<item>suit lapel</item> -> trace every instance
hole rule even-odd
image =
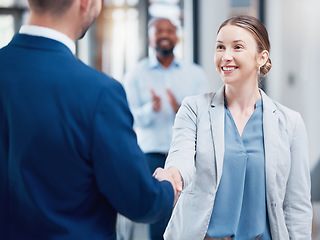
[[[278,145],[277,147],[278,141],[278,122],[277,109],[275,105],[271,99],[260,89],[262,95],[263,103],[263,121],[264,143],[265,150],[266,180],[266,184],[267,192],[275,186],[276,179],[277,161],[278,152],[277,154]],[[268,197],[267,195],[267,199],[270,200]]]
[[[216,186],[218,186],[222,175],[223,164],[224,152],[224,133],[225,117],[224,94],[224,87],[220,88],[213,97],[209,111],[211,130],[212,139],[214,147],[215,155],[216,167],[215,172],[216,170]]]

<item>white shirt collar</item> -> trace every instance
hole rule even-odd
[[[73,41],[66,35],[53,29],[48,28],[40,26],[30,25],[23,25],[20,29],[19,33],[24,34],[49,38],[60,42],[67,46],[71,51],[74,55],[75,54],[76,48],[74,41]]]

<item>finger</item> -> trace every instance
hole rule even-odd
[[[155,112],[160,111],[161,107],[161,99],[159,98],[154,97],[153,100],[153,108]]]
[[[160,171],[164,168],[159,167],[154,171],[153,176],[153,177],[157,177],[156,176],[159,172]]]
[[[160,99],[160,98],[156,93],[153,88],[150,88],[150,89],[152,96],[153,99]]]
[[[158,167],[154,172],[152,176],[155,177],[156,177],[156,176],[158,172]]]
[[[181,179],[180,174],[179,176],[175,175],[174,178],[174,179],[176,186],[177,191],[180,192],[183,190],[183,183]]]
[[[183,188],[183,185],[181,180],[178,182],[176,182],[176,188],[178,192],[182,192]]]
[[[170,101],[173,101],[171,100],[175,99],[173,94],[170,89],[166,89],[166,91]]]
[[[183,189],[183,183],[181,175],[177,168],[173,167],[172,167],[170,168],[169,169],[170,173],[171,171],[172,177],[173,178],[176,185],[176,188],[178,192],[181,192]]]

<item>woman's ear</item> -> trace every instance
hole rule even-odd
[[[269,52],[267,50],[263,50],[260,54],[259,52],[259,57],[258,61],[259,67],[260,67],[266,64],[268,60],[269,56]]]

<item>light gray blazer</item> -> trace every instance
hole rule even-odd
[[[224,92],[224,86],[216,92],[203,95],[188,97],[184,100],[180,109],[177,114],[173,130],[173,138],[170,151],[166,162],[165,169],[174,166],[178,168],[183,179],[184,187],[179,199],[174,209],[164,236],[166,240],[203,240],[206,234],[212,211],[216,193],[222,175],[224,154],[224,125],[225,121]],[[263,105],[263,123],[265,154],[267,208],[271,232],[273,240],[285,240],[290,239],[311,240],[312,208],[310,198],[310,180],[307,137],[305,127],[300,114],[285,107],[269,98],[261,89]]]

